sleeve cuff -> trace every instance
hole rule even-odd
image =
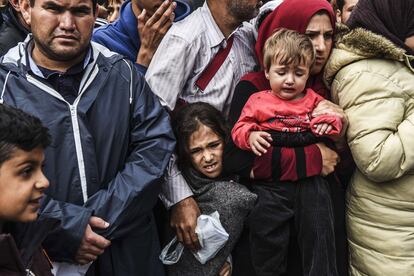
[[[137,63],[135,63],[137,70],[144,76],[145,76],[147,69],[147,67]]]
[[[162,191],[159,197],[167,209],[169,209],[174,205],[179,202],[188,197],[193,196],[193,193],[191,189],[188,185],[177,166],[177,158],[175,154],[171,158],[167,169],[167,173],[164,182],[162,186]]]

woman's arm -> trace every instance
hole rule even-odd
[[[377,73],[366,71],[353,71],[349,68],[336,77],[332,87],[333,96],[345,110],[349,120],[349,127],[347,133],[347,140],[356,164],[361,172],[373,181],[382,182],[395,179],[414,169],[414,116],[412,102],[412,95],[407,95],[407,91],[403,90],[401,85],[388,77]],[[412,74],[406,72],[406,79],[412,78]],[[400,71],[398,73],[405,73]]]

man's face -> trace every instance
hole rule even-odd
[[[141,10],[146,9],[149,14],[150,15],[154,14],[156,10],[160,7],[163,2],[163,0],[136,0],[138,6]]]
[[[35,220],[37,217],[37,212],[40,206],[40,201],[43,195],[45,189],[49,186],[49,182],[42,172],[42,163],[44,159],[43,148],[37,148],[29,152],[24,151],[20,149],[15,149],[12,154],[11,158],[2,163],[0,167],[0,218],[6,220],[19,221],[26,222]]]
[[[337,21],[345,24],[349,18],[354,8],[358,2],[358,0],[345,0],[344,3],[343,9],[341,10],[337,10],[336,17],[337,17]]]
[[[70,61],[77,58],[85,53],[89,44],[96,17],[93,10],[97,8],[93,6],[92,0],[35,0],[34,6],[30,7],[28,0],[24,0],[25,4],[21,5],[25,13],[25,18],[31,26],[31,28],[35,41],[35,46],[34,50],[39,56],[45,60],[62,61]]]
[[[240,20],[240,22],[247,21],[253,18],[258,15],[260,7],[261,7],[262,3],[262,1],[254,0],[227,0],[227,4],[228,12],[236,19]]]

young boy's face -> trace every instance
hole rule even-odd
[[[298,99],[303,97],[303,93],[309,74],[309,65],[303,63],[298,65],[291,64],[287,65],[280,64],[278,60],[271,63],[271,65],[269,69],[265,71],[266,78],[270,81],[270,84],[273,94],[283,99],[287,100],[291,100]]]
[[[37,213],[40,206],[40,200],[42,197],[45,189],[49,186],[49,182],[42,172],[42,165],[44,158],[44,153],[42,148],[37,148],[29,152],[17,148],[14,149],[10,159],[7,160],[0,165],[0,219],[26,222],[35,220],[37,217]]]

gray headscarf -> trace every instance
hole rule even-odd
[[[405,39],[410,36],[414,35],[414,0],[359,0],[350,17],[346,24],[352,29],[359,27],[366,29],[383,36],[390,40],[397,46],[406,50],[409,55],[414,55],[414,51],[405,45]]]

